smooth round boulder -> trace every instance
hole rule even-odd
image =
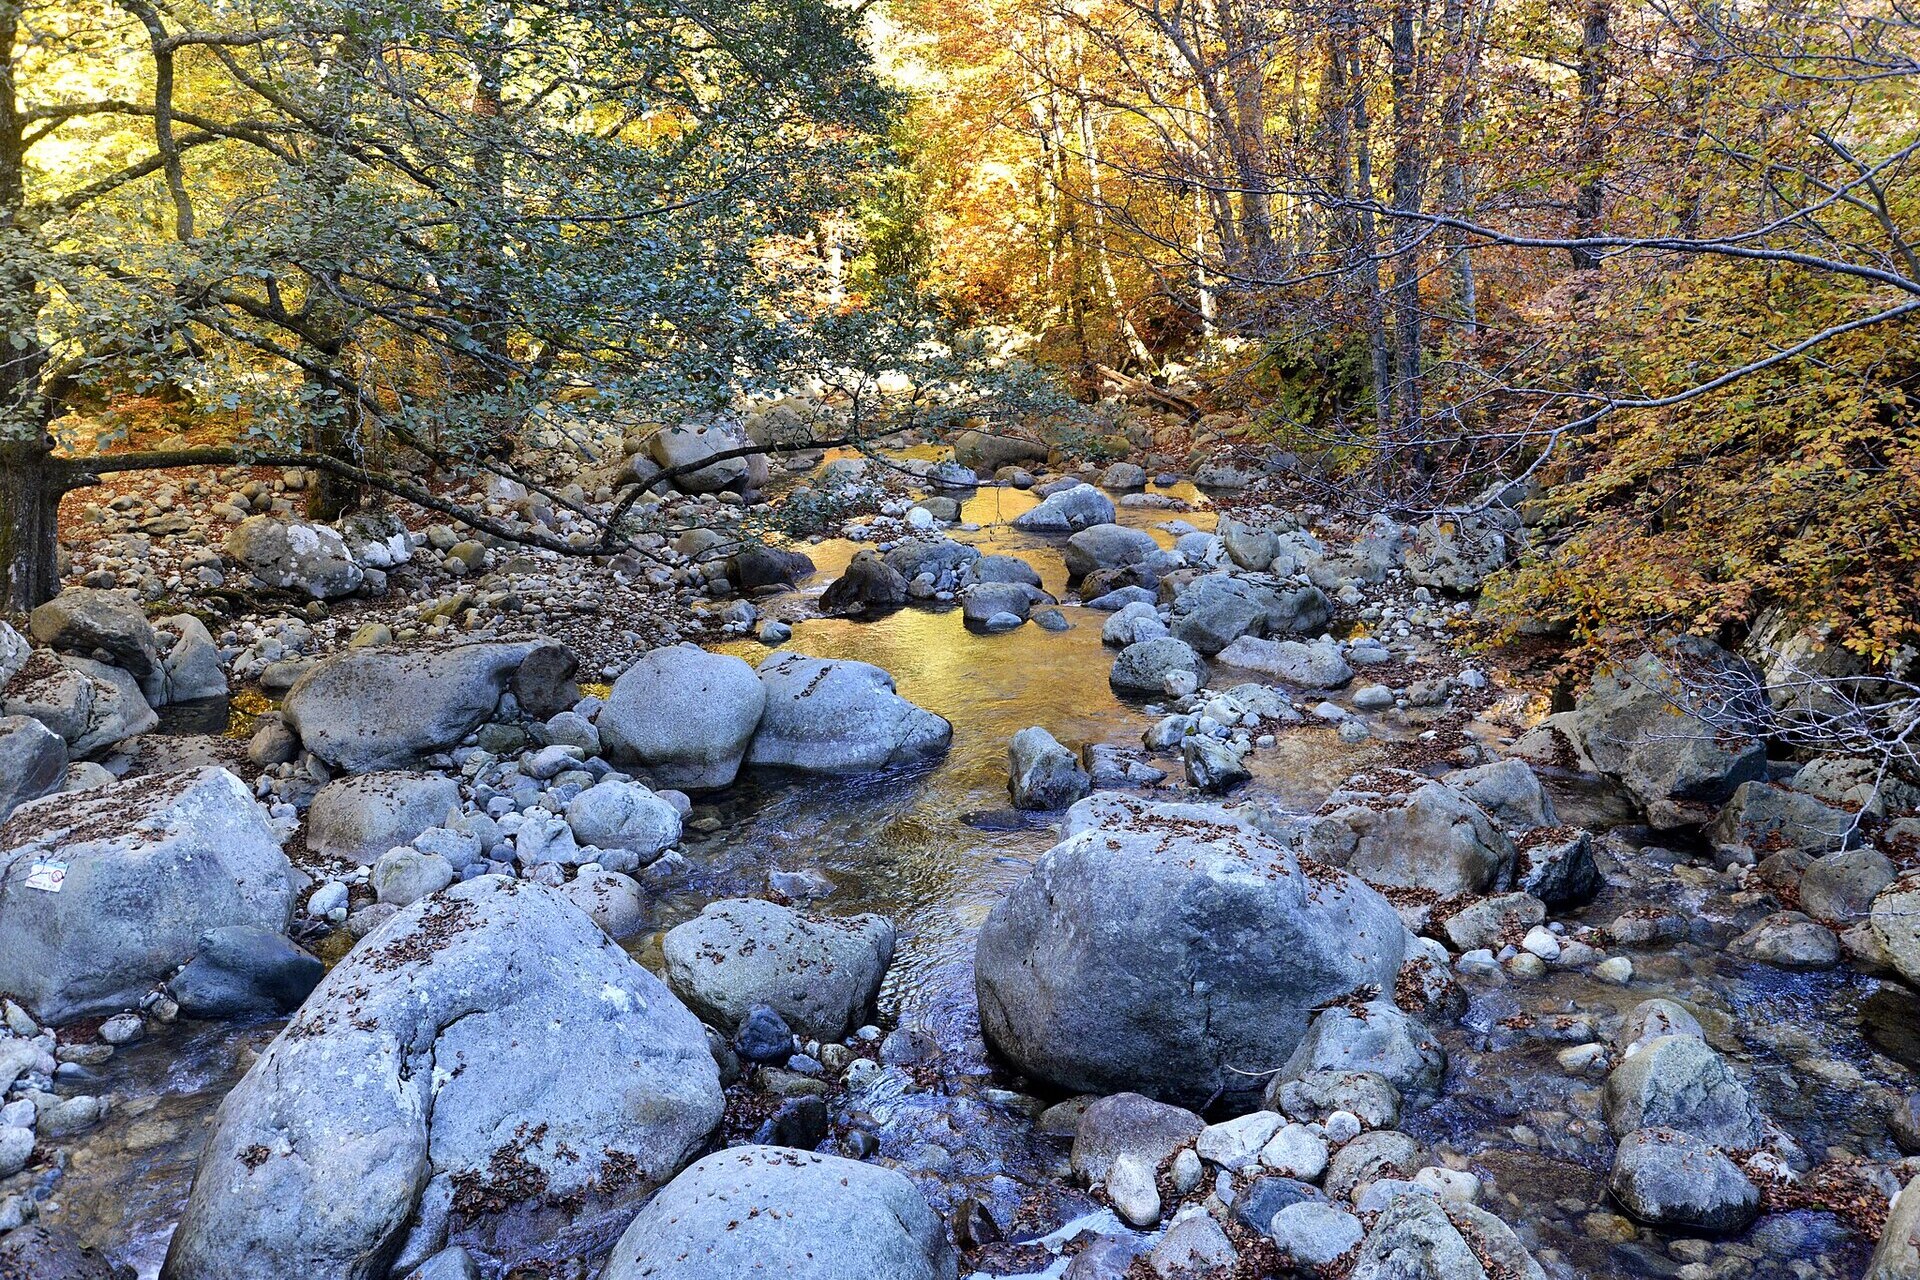
[[[728,899],[708,905],[699,916],[668,931],[662,943],[666,983],[700,1015],[728,1028],[737,1027],[755,1006],[768,1005],[804,1037],[839,1041],[866,1022],[892,957],[895,935],[891,922],[873,913],[841,918],[821,916],[758,899]]]
[[[1167,676],[1176,673],[1187,673],[1195,679],[1196,686],[1206,681],[1206,666],[1197,653],[1183,641],[1165,635],[1128,644],[1117,656],[1110,673],[1110,685],[1118,692],[1159,695],[1165,692]]]
[[[464,644],[432,649],[348,648],[321,661],[301,675],[286,693],[281,712],[307,749],[335,768],[351,774],[405,768],[425,754],[450,749],[493,714],[515,671],[540,644],[532,642]]]
[[[221,1104],[160,1275],[166,1280],[264,1276],[326,1276],[349,1280],[385,1280],[397,1259],[423,1261],[449,1243],[450,1228],[483,1233],[500,1213],[515,1215],[514,1230],[491,1238],[548,1248],[576,1223],[588,1236],[670,1178],[707,1140],[723,1111],[718,1072],[702,1026],[671,993],[559,893],[529,882],[484,875],[400,910],[371,932],[334,969]]]
[[[460,789],[456,780],[432,772],[378,771],[331,780],[315,794],[308,811],[307,842],[316,855],[369,865],[395,846],[406,844],[428,829],[443,824],[460,805]]]
[[[1135,564],[1159,551],[1159,544],[1148,532],[1106,522],[1088,527],[1072,534],[1063,550],[1063,556],[1070,578],[1076,581],[1098,570],[1121,568]]]
[[[196,1018],[217,1018],[290,1013],[304,1002],[326,973],[324,964],[280,934],[253,927],[231,926],[209,930],[201,937],[196,954],[167,986],[185,1016]]]
[[[347,595],[360,587],[365,577],[340,532],[328,526],[281,519],[267,515],[247,516],[226,536],[225,553],[266,586],[302,592],[316,599],[329,599]]]
[[[950,722],[911,703],[897,694],[892,676],[882,668],[860,661],[814,658],[791,650],[769,655],[758,667],[758,679],[764,690],[765,709],[748,751],[748,763],[822,773],[849,773],[874,771],[945,754],[953,736]]]
[[[744,1145],[706,1156],[668,1184],[635,1218],[614,1249],[604,1280],[733,1280],[753,1276],[779,1276],[794,1280],[955,1280],[959,1269],[941,1220],[905,1175],[875,1165],[788,1148]]]
[[[1610,1128],[1620,1136],[1642,1128],[1669,1127],[1731,1150],[1756,1147],[1765,1133],[1759,1114],[1746,1089],[1718,1053],[1697,1036],[1676,1033],[1644,1041],[1609,1073],[1603,1093],[1603,1109]]]
[[[1634,1218],[1649,1224],[1670,1229],[1716,1232],[1738,1231],[1752,1221],[1758,1210],[1759,1192],[1743,1171],[1716,1146],[1673,1128],[1651,1127],[1629,1133],[1618,1145],[1609,1181],[1609,1190]]]
[[[1008,744],[1009,793],[1015,808],[1026,810],[1063,809],[1087,795],[1091,789],[1091,779],[1072,752],[1056,740],[1043,726],[1032,726],[1015,734]]]
[[[669,801],[636,783],[606,779],[582,791],[568,803],[564,814],[577,842],[603,849],[622,849],[637,855],[640,862],[649,862],[679,841],[682,831],[681,814]]]
[[[745,661],[685,643],[645,653],[615,681],[596,720],[603,746],[614,760],[644,766],[657,786],[688,790],[710,790],[730,785],[736,777],[766,703],[765,687]]]
[[[1129,1090],[1184,1104],[1255,1105],[1264,1082],[1259,1072],[1282,1066],[1305,1036],[1314,1012],[1367,986],[1391,991],[1404,957],[1406,932],[1388,901],[1356,879],[1328,868],[1311,866],[1232,812],[1193,805],[1157,805],[1098,793],[1069,811],[1066,837],[991,911],[976,944],[976,986],[983,1030],[990,1043],[1024,1073],[1065,1091],[1107,1093]]]
[[[1012,522],[1013,528],[1033,532],[1070,533],[1097,525],[1113,523],[1117,512],[1112,501],[1093,486],[1082,483],[1046,496],[1038,505],[1016,517]]]

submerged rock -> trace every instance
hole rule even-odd
[[[1104,793],[1082,802],[1068,814],[1068,833],[993,910],[981,932],[976,953],[976,983],[985,1037],[1022,1071],[1062,1089],[1086,1092],[1135,1091],[1173,1101],[1251,1104],[1264,1081],[1241,1072],[1283,1064],[1305,1035],[1314,1009],[1368,985],[1390,991],[1403,957],[1405,931],[1392,907],[1372,889],[1339,872],[1305,868],[1291,851],[1225,811],[1190,805],[1151,805]]]
[[[1065,808],[1088,794],[1092,785],[1091,780],[1074,755],[1041,726],[1032,726],[1015,734],[1008,744],[1009,791],[1014,807],[1026,810],[1049,810]]]
[[[1724,1232],[1737,1231],[1751,1222],[1758,1210],[1759,1192],[1745,1174],[1717,1146],[1672,1128],[1654,1127],[1633,1131],[1619,1142],[1608,1187],[1635,1218],[1652,1225],[1679,1229]]]
[[[723,1106],[716,1067],[697,1019],[578,910],[550,889],[487,875],[397,912],[337,966],[221,1105],[161,1274],[167,1280],[273,1275],[385,1280],[391,1265],[423,1260],[446,1245],[450,1218],[469,1229],[503,1212],[527,1216],[515,1237],[527,1241],[632,1206],[676,1172],[716,1126]]]

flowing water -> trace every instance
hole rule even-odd
[[[1065,1144],[1038,1136],[979,1041],[972,994],[972,939],[991,907],[1055,839],[1047,820],[1008,809],[1004,745],[1020,728],[1043,724],[1065,743],[1135,744],[1149,717],[1111,693],[1099,631],[1106,615],[1069,605],[1063,634],[1030,625],[991,637],[966,630],[956,607],[904,609],[870,621],[803,618],[783,649],[874,663],[893,673],[901,694],[953,721],[952,752],[938,764],[849,779],[756,774],[696,805],[685,846],[688,868],[650,886],[651,929],[631,945],[642,962],[656,962],[659,934],[719,897],[765,893],[770,870],[818,869],[836,888],[818,908],[836,914],[875,910],[895,920],[901,941],[882,996],[882,1021],[926,1028],[943,1048],[938,1086],[869,1099],[857,1120],[879,1130],[881,1154],[913,1172],[943,1209],[972,1194],[1007,1224],[1032,1191],[1060,1174]],[[1563,1072],[1552,1055],[1566,1044],[1537,1028],[1555,1015],[1584,1015],[1598,1024],[1652,995],[1674,995],[1698,1009],[1714,1043],[1750,1071],[1759,1103],[1817,1160],[1834,1144],[1862,1154],[1890,1154],[1880,1119],[1858,1105],[1866,1081],[1895,1082],[1920,1054],[1912,996],[1846,970],[1806,976],[1741,963],[1708,945],[1686,943],[1635,953],[1636,979],[1625,990],[1560,970],[1543,980],[1474,986],[1463,1025],[1442,1033],[1452,1058],[1443,1100],[1406,1116],[1403,1126],[1487,1183],[1489,1207],[1513,1224],[1555,1277],[1671,1277],[1681,1264],[1656,1234],[1635,1230],[1608,1207],[1604,1184],[1610,1150],[1599,1115],[1599,1080]],[[78,1140],[47,1215],[150,1276],[156,1271],[215,1106],[278,1024],[184,1027],[115,1055],[97,1087],[117,1100],[110,1119]],[[1773,1214],[1711,1255],[1727,1276],[1857,1276],[1868,1246],[1826,1213]],[[1329,729],[1300,727],[1259,756],[1252,797],[1311,806],[1377,751],[1341,745]],[[964,501],[962,540],[1028,559],[1054,594],[1067,598],[1059,539],[1025,535],[1006,524],[1036,500],[1022,491],[986,488]],[[765,614],[798,616],[859,548],[836,539],[807,547],[821,571],[798,591],[759,602]],[[1193,503],[1191,513],[1121,507],[1121,522],[1148,529],[1172,518],[1211,528],[1204,498],[1186,487],[1163,491]],[[1565,781],[1555,787],[1568,814],[1619,814],[1617,799]],[[1614,889],[1577,917],[1602,922],[1637,900]],[[1650,855],[1623,841],[1610,843],[1625,872]],[[1713,904],[1683,903],[1710,944]],[[721,646],[753,662],[768,651],[754,640]]]

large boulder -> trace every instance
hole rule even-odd
[[[733,1028],[757,1005],[769,1005],[801,1036],[839,1041],[867,1021],[893,953],[895,930],[887,919],[872,913],[840,918],[815,915],[758,899],[728,899],[708,905],[699,916],[668,931],[663,942],[666,980],[675,993],[706,1019]]]
[[[324,858],[340,858],[368,866],[395,845],[405,845],[429,828],[442,825],[460,805],[460,790],[457,781],[439,774],[401,771],[381,771],[336,779],[319,789],[309,807],[307,837],[309,848]]]
[[[493,714],[519,665],[541,645],[537,642],[467,644],[424,649],[352,648],[337,653],[307,670],[289,689],[281,708],[286,721],[299,735],[306,748],[335,768],[352,773],[405,768],[424,754],[449,749]]]
[[[1609,1181],[1609,1190],[1636,1219],[1663,1228],[1722,1233],[1740,1230],[1752,1221],[1758,1210],[1759,1192],[1743,1171],[1716,1146],[1673,1128],[1651,1127],[1631,1132],[1619,1142]]]
[[[904,1174],[870,1164],[781,1147],[743,1146],[709,1155],[678,1176],[637,1215],[614,1249],[604,1280],[733,1280],[754,1275],[796,1280],[955,1280],[959,1269],[940,1218]]]
[[[1228,666],[1269,675],[1294,686],[1309,689],[1328,689],[1341,687],[1353,679],[1353,670],[1334,641],[1308,643],[1294,640],[1270,640],[1243,634],[1218,652],[1218,660]]]
[[[1386,899],[1348,875],[1302,865],[1294,853],[1229,812],[1200,806],[1150,804],[1099,793],[1070,810],[1066,837],[991,912],[976,944],[976,986],[985,1037],[1023,1072],[1063,1090],[1104,1093],[1129,1090],[1197,1105],[1220,1097],[1244,1107],[1258,1098],[1264,1070],[1282,1066],[1304,1037],[1315,1010],[1367,987],[1391,990],[1403,958],[1406,932]]]
[[[1409,579],[1420,585],[1457,594],[1469,594],[1478,590],[1485,579],[1508,562],[1512,554],[1512,542],[1517,524],[1507,512],[1504,519],[1480,514],[1432,517],[1413,527],[1405,553],[1405,565]]]
[[[1858,812],[1831,805],[1817,797],[1779,784],[1763,781],[1742,782],[1705,834],[1716,848],[1744,850],[1762,857],[1786,850],[1798,850],[1816,855],[1851,847],[1859,842]]]
[[[965,588],[962,593],[963,619],[968,626],[991,629],[995,619],[1006,615],[1024,622],[1028,620],[1034,605],[1051,602],[1051,597],[1039,589],[1020,583],[996,582],[977,582]]]
[[[1920,1273],[1920,1177],[1909,1181],[1893,1199],[1879,1241],[1861,1280],[1911,1280]]]
[[[828,586],[819,601],[820,612],[827,616],[855,616],[905,605],[908,600],[908,580],[873,551],[863,550],[856,554],[843,575]]]
[[[1557,824],[1558,817],[1551,799],[1546,793],[1533,769],[1523,759],[1509,758],[1478,766],[1449,771],[1440,780],[1486,811],[1504,830],[1525,831]]]
[[[684,424],[660,429],[647,440],[647,456],[664,471],[689,468],[671,480],[676,487],[687,493],[713,493],[732,488],[764,484],[769,471],[764,454],[752,453],[734,457],[718,456],[747,448],[751,444],[745,432],[726,424]]]
[[[1368,1072],[1386,1079],[1401,1095],[1436,1094],[1447,1062],[1445,1051],[1427,1028],[1392,1004],[1390,999],[1375,999],[1358,1005],[1336,1005],[1317,1014],[1307,1035],[1288,1061],[1281,1078],[1297,1081],[1320,1071]]]
[[[1070,577],[1077,580],[1098,570],[1122,568],[1135,564],[1156,552],[1160,548],[1151,534],[1116,524],[1104,523],[1087,527],[1073,534],[1063,550],[1063,558]]]
[[[85,758],[100,754],[119,743],[154,728],[159,721],[132,673],[120,667],[45,649],[34,651],[0,698],[0,715],[33,717],[64,739],[70,757]]]
[[[726,562],[726,578],[736,589],[744,591],[793,586],[815,571],[815,566],[810,557],[798,551],[762,545],[750,545],[734,553]]]
[[[294,902],[293,873],[278,838],[244,782],[221,769],[208,767],[147,776],[25,803],[0,828],[0,989],[20,999],[43,1022],[52,1024],[133,1007],[157,983],[194,956],[204,932],[235,924],[284,933]]]
[[[635,783],[608,778],[582,791],[568,803],[564,814],[577,842],[606,850],[618,849],[632,852],[642,862],[649,862],[681,839],[682,826],[680,812],[668,800]]]
[[[1015,734],[1008,744],[1009,792],[1015,808],[1029,810],[1063,809],[1087,795],[1091,789],[1091,778],[1073,753],[1055,739],[1043,726],[1032,726]]]
[[[1072,488],[1051,494],[1034,507],[1011,521],[1015,528],[1030,532],[1069,533],[1104,524],[1113,524],[1117,510],[1109,498],[1091,485],[1081,484]]]
[[[810,772],[845,773],[878,770],[943,754],[951,743],[952,725],[943,718],[914,705],[896,693],[892,676],[882,668],[858,661],[821,659],[790,651],[773,654],[760,664],[757,675],[765,691],[765,709],[747,755],[751,764],[781,766]]]
[[[953,441],[954,460],[978,474],[990,476],[1004,466],[1033,462],[1046,462],[1050,453],[1046,443],[1015,428],[1000,427],[991,429],[971,429],[961,432]]]
[[[1178,673],[1192,676],[1195,687],[1206,682],[1206,666],[1198,654],[1186,643],[1170,636],[1161,636],[1130,643],[1117,656],[1110,673],[1110,684],[1115,690],[1126,693],[1159,694],[1166,692],[1167,677]]]
[[[1512,874],[1517,854],[1512,843],[1483,810],[1448,785],[1428,781],[1399,794],[1360,789],[1342,789],[1330,797],[1326,811],[1313,822],[1309,849],[1316,857],[1375,884],[1432,889],[1443,895],[1465,892],[1484,894],[1502,887]]]
[[[615,681],[596,722],[603,746],[614,760],[644,766],[658,786],[706,791],[733,783],[766,703],[765,688],[751,666],[739,658],[708,652],[688,643],[646,652]]]
[[[196,1018],[218,1018],[269,1014],[286,1015],[299,1007],[325,975],[325,965],[279,933],[251,926],[224,926],[203,933],[193,959],[167,985],[185,1015]]]
[[[1422,1191],[1407,1191],[1391,1201],[1373,1222],[1349,1274],[1351,1280],[1507,1280],[1546,1280],[1546,1273],[1528,1253],[1510,1228],[1496,1217],[1469,1204],[1437,1198]]]
[[[68,752],[65,740],[35,718],[0,715],[0,822],[4,822],[19,804],[51,793],[61,787],[68,765]]]
[[[1751,667],[1711,643],[1692,637],[1679,637],[1625,665],[1603,669],[1576,706],[1572,722],[1580,747],[1600,771],[1618,780],[1647,813],[1651,825],[1668,828],[1706,822],[1743,782],[1757,780],[1765,770],[1768,709],[1756,691],[1760,677]]]
[[[153,628],[140,604],[131,596],[121,591],[71,587],[33,610],[29,618],[29,634],[40,643],[86,658],[103,651],[112,663],[133,674],[150,696],[159,694],[162,660]]]
[[[1703,1039],[1687,1034],[1671,1034],[1641,1041],[1608,1075],[1602,1098],[1606,1120],[1616,1136],[1651,1127],[1669,1127],[1727,1149],[1747,1149],[1759,1145],[1764,1133],[1761,1117],[1748,1092],[1722,1058]]]
[[[1872,901],[1869,917],[1872,934],[1902,977],[1911,984],[1920,986],[1920,871],[1908,871],[1891,882]]]
[[[672,1176],[707,1139],[723,1111],[718,1073],[702,1027],[671,993],[558,893],[531,883],[485,875],[398,911],[338,964],[218,1109],[161,1276],[169,1280],[288,1276],[383,1280],[443,1248],[451,1224],[476,1233],[513,1216],[500,1241],[537,1242],[577,1220],[583,1230],[631,1207]]]
[[[226,536],[225,553],[266,586],[303,593],[320,600],[348,595],[363,585],[364,572],[354,559],[341,533],[330,526],[283,520],[267,515],[254,515],[243,520]]]
[[[167,704],[196,701],[227,696],[230,688],[218,647],[205,625],[191,614],[179,614],[161,620],[158,627],[171,635],[172,641],[163,658],[164,700]]]

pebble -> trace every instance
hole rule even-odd
[[[100,1038],[108,1044],[116,1047],[131,1044],[143,1038],[146,1030],[144,1020],[136,1013],[123,1013],[109,1018],[102,1023],[99,1029]]]
[[[1594,978],[1610,984],[1623,986],[1631,981],[1633,974],[1633,966],[1631,960],[1625,957],[1611,957],[1595,965],[1592,971]]]
[[[1129,1152],[1119,1155],[1113,1162],[1106,1177],[1105,1188],[1116,1212],[1128,1223],[1138,1228],[1148,1228],[1158,1223],[1162,1208],[1153,1167],[1137,1154]]]

